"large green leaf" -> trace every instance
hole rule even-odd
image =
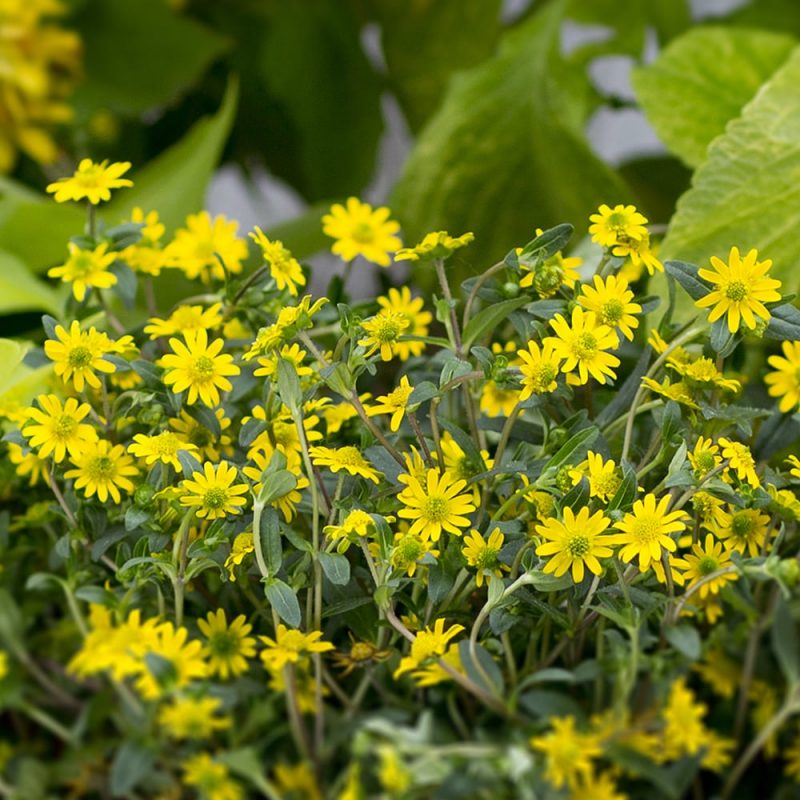
[[[791,36],[755,30],[717,27],[705,27],[692,30],[670,44],[652,64],[634,71],[632,81],[639,101],[648,118],[667,147],[694,168],[704,161],[709,143],[717,136],[723,133],[728,122],[738,116],[743,106],[754,96],[761,85],[786,61],[796,42]]]
[[[347,3],[336,0],[305,0],[275,4],[262,46],[259,71],[272,103],[276,103],[292,128],[289,141],[265,140],[263,146],[269,150],[270,162],[309,200],[318,200],[344,193],[359,193],[372,175],[382,123],[380,104],[380,82],[361,46],[359,21]]]
[[[566,3],[560,0],[547,5],[504,38],[499,55],[481,66],[455,76],[442,107],[422,132],[397,187],[393,204],[409,240],[416,240],[429,230],[446,229],[456,234],[473,230],[477,238],[468,255],[476,263],[504,254],[511,245],[529,240],[536,227],[544,228],[567,221],[585,228],[588,213],[600,202],[623,202],[630,194],[620,178],[591,152],[582,131],[594,97],[582,69],[566,64],[559,54],[560,34]]]
[[[27,366],[23,361],[25,355],[30,346],[26,343],[21,343],[10,339],[0,338],[0,402],[18,403],[23,406],[28,405],[36,394],[44,389],[48,380],[52,375],[52,365],[47,365],[34,369]]]
[[[388,69],[388,79],[402,106],[411,129],[416,130],[431,116],[438,106],[453,72],[477,65],[492,54],[500,32],[500,0],[417,0],[411,4],[406,0],[369,0],[372,17],[381,25],[381,41]]]
[[[170,4],[162,0],[90,0],[83,5],[76,21],[83,42],[85,80],[77,91],[75,101],[86,113],[99,108],[128,115],[136,115],[148,109],[169,103],[182,91],[194,83],[227,46],[226,40],[188,16],[180,15],[170,9]]]
[[[664,258],[705,264],[712,254],[725,258],[733,244],[744,250],[757,248],[761,256],[774,260],[773,273],[788,283],[786,289],[793,291],[798,284],[795,266],[800,258],[800,240],[796,234],[800,223],[800,95],[797,90],[800,79],[800,48],[796,48],[788,60],[745,108],[741,116],[730,123],[725,133],[710,144],[707,161],[695,172],[692,188],[680,198],[661,251]]]
[[[101,211],[106,220],[112,223],[129,215],[134,207],[139,206],[146,210],[157,209],[168,231],[182,225],[186,216],[203,208],[206,188],[217,165],[233,121],[238,95],[238,81],[231,80],[220,108],[215,115],[198,121],[182,139],[139,170],[132,170],[133,188],[120,191],[107,207]]]
[[[23,311],[46,311],[54,315],[58,315],[62,308],[57,292],[34,276],[20,259],[9,253],[0,251],[0,313],[7,313]]]

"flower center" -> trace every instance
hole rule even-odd
[[[402,332],[403,328],[397,319],[387,318],[374,330],[374,335],[377,340],[383,342],[393,342],[399,337]]]
[[[715,466],[715,461],[714,454],[708,451],[703,451],[698,454],[695,460],[698,469],[704,473],[712,470]]]
[[[153,443],[156,451],[159,456],[171,456],[176,453],[180,446],[181,442],[175,434],[169,432],[165,432],[156,436]]]
[[[217,510],[222,509],[225,505],[228,498],[226,490],[220,487],[213,487],[205,492],[203,500],[204,506],[210,509]]]
[[[337,458],[340,463],[350,466],[364,466],[364,461],[358,449],[352,446],[347,446],[337,450]]]
[[[590,359],[596,355],[598,349],[596,337],[590,333],[585,332],[578,335],[574,340],[572,349],[575,356],[579,359]]]
[[[66,415],[61,415],[56,421],[54,426],[56,436],[63,438],[68,438],[73,435],[77,427],[78,423],[72,416]]]
[[[624,305],[619,299],[612,299],[603,304],[601,312],[601,318],[604,323],[611,326],[616,325],[622,318],[624,310]]]
[[[351,233],[352,238],[357,242],[361,244],[367,244],[373,242],[375,238],[375,231],[372,225],[367,222],[362,222],[354,224]]]
[[[212,359],[207,356],[198,356],[193,363],[190,372],[193,379],[197,382],[208,382],[213,377],[214,371],[214,363]]]
[[[481,551],[476,560],[478,569],[485,570],[492,570],[496,568],[499,562],[498,555],[498,551],[487,546]]]
[[[718,569],[719,565],[718,561],[711,556],[706,555],[699,560],[697,564],[697,570],[702,576],[706,576],[714,572]]]
[[[621,212],[612,212],[607,218],[608,227],[617,232],[620,232],[624,230],[627,224],[627,219],[625,214]]]
[[[238,647],[239,641],[237,636],[229,630],[214,633],[208,640],[208,646],[214,655],[224,658],[232,656],[237,654],[239,649]]]
[[[449,506],[447,498],[440,495],[432,495],[426,499],[423,509],[423,513],[425,518],[433,522],[441,522],[447,518],[449,511]]]
[[[753,518],[745,511],[734,514],[731,524],[731,528],[734,534],[740,538],[747,538],[754,532]]]
[[[726,297],[735,302],[740,302],[746,299],[748,295],[748,288],[742,281],[733,281],[726,287]]]
[[[77,369],[84,368],[90,365],[94,354],[86,347],[82,346],[78,346],[69,351],[68,362],[69,366]]]
[[[586,535],[580,534],[576,534],[571,536],[566,545],[566,550],[573,558],[582,559],[589,553],[591,547],[589,539]]]
[[[655,518],[641,518],[636,520],[632,530],[632,534],[635,539],[642,543],[648,543],[659,540],[661,534],[661,525],[659,520]]]
[[[98,456],[91,461],[87,470],[92,480],[97,481],[103,481],[109,479],[114,475],[115,467],[113,460],[107,456]]]
[[[367,661],[372,657],[373,651],[372,647],[369,644],[361,642],[357,642],[352,645],[350,655],[351,659],[355,661]]]
[[[422,556],[422,546],[419,541],[412,537],[408,537],[400,542],[397,550],[400,560],[405,563],[410,563],[415,562]]]
[[[74,256],[71,265],[73,273],[76,277],[84,277],[91,273],[94,269],[94,263],[90,253],[85,253],[81,252]]]

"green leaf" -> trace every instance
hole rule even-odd
[[[238,96],[238,82],[231,78],[219,110],[214,116],[202,119],[178,142],[140,169],[131,171],[134,188],[120,191],[102,211],[105,219],[116,221],[130,216],[133,208],[138,206],[146,210],[157,209],[163,222],[169,232],[183,224],[186,216],[203,208],[206,187],[217,165],[232,124]]]
[[[599,430],[592,426],[583,429],[576,433],[551,457],[541,472],[556,471],[563,465],[577,460],[585,455],[587,449],[599,435]]]
[[[473,659],[469,640],[463,640],[458,643],[459,657],[467,675],[474,682],[496,696],[502,696],[504,688],[502,672],[487,650],[480,644],[475,645],[475,658]]]
[[[29,404],[36,394],[46,389],[48,380],[52,375],[52,366],[48,365],[34,369],[27,366],[23,360],[26,353],[30,346],[13,340],[1,338],[0,343],[0,400],[17,402],[23,405]]]
[[[297,478],[291,471],[284,469],[279,469],[272,471],[268,469],[264,475],[262,488],[258,497],[258,502],[266,505],[286,495],[296,487],[297,483]]]
[[[692,626],[688,624],[682,624],[665,628],[665,635],[670,644],[690,661],[696,661],[700,659],[702,652],[702,644],[700,636],[697,630]]]
[[[340,585],[347,585],[350,580],[350,564],[346,556],[336,553],[319,552],[319,558],[320,564],[326,576],[333,584]]]
[[[798,636],[797,627],[788,605],[783,598],[779,597],[776,607],[771,630],[771,636],[772,648],[781,670],[790,686],[796,686],[800,680],[800,643]]]
[[[270,575],[276,574],[281,568],[283,555],[278,512],[272,508],[267,508],[262,511],[260,519],[260,533],[262,550]]]
[[[560,33],[566,6],[565,0],[554,0],[507,33],[502,40],[498,55],[480,66],[454,76],[444,102],[421,133],[394,194],[393,207],[400,218],[408,240],[419,240],[429,230],[445,229],[457,235],[470,230],[477,235],[467,257],[474,263],[492,263],[508,251],[509,244],[528,241],[533,224],[545,228],[565,221],[585,227],[587,210],[612,196],[621,202],[631,194],[616,173],[595,156],[585,140],[584,127],[595,98],[582,67],[564,62],[560,53]]]
[[[791,36],[755,30],[715,27],[693,28],[668,45],[652,64],[632,71],[632,81],[639,103],[661,139],[670,150],[694,168],[704,161],[708,146],[715,137],[723,133],[728,122],[738,116],[743,106],[753,97],[764,82],[785,62],[796,42]]]
[[[610,511],[618,509],[624,509],[630,506],[636,498],[638,485],[635,468],[628,461],[623,461],[622,465],[623,475],[623,479],[614,495],[609,502],[607,510]]]
[[[785,303],[774,307],[770,309],[771,317],[765,331],[765,335],[774,339],[792,341],[800,340],[800,309],[789,303]]]
[[[291,627],[295,628],[299,627],[302,618],[299,603],[293,590],[283,581],[273,578],[265,586],[265,594],[268,601],[280,618]]]
[[[170,103],[182,91],[194,84],[207,68],[228,47],[226,40],[188,15],[175,12],[162,0],[90,0],[83,4],[74,23],[81,34],[86,79],[77,90],[74,101],[85,114],[100,109],[133,116],[152,108]]]
[[[728,325],[727,316],[717,319],[711,326],[710,343],[713,350],[721,357],[726,357],[732,353],[740,339],[738,335],[731,332]]]
[[[725,133],[713,141],[709,148],[707,161],[696,171],[691,189],[680,199],[662,247],[662,255],[669,259],[679,258],[697,263],[706,263],[712,254],[727,259],[731,244],[737,244],[743,253],[755,247],[763,258],[773,259],[772,274],[794,287],[797,283],[794,267],[800,257],[800,244],[796,232],[800,219],[800,208],[796,201],[797,175],[800,170],[800,94],[796,91],[800,77],[800,49],[795,49],[787,62],[744,109],[741,116],[730,123]]]
[[[117,797],[127,796],[145,776],[151,772],[155,759],[155,754],[153,750],[131,741],[124,741],[116,752],[111,766],[110,779],[110,788],[112,796]]]
[[[390,83],[396,94],[412,130],[416,131],[437,109],[453,73],[479,64],[491,56],[500,32],[500,0],[418,0],[410,4],[407,0],[372,0],[369,4],[374,18],[381,26],[381,41]]]
[[[710,288],[698,275],[698,266],[680,261],[666,261],[664,264],[665,272],[674,278],[690,296],[694,300],[699,300],[710,292]]]
[[[462,334],[463,347],[466,351],[476,341],[480,340],[482,336],[498,327],[503,321],[507,319],[509,314],[529,302],[529,298],[523,296],[493,304],[481,310],[470,319]]]

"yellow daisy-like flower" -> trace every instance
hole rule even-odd
[[[542,524],[536,525],[536,533],[547,541],[536,548],[536,554],[542,556],[552,556],[543,567],[544,573],[552,573],[559,577],[571,569],[573,581],[577,583],[583,580],[585,567],[595,575],[600,575],[602,570],[599,558],[606,558],[614,554],[610,546],[614,538],[603,534],[610,524],[610,520],[600,510],[592,515],[587,507],[582,507],[576,516],[570,507],[565,507],[563,513],[563,522],[550,517]]]
[[[237,477],[237,469],[223,460],[215,467],[211,462],[205,462],[202,471],[195,471],[190,479],[184,479],[181,484],[182,492],[180,502],[183,507],[195,508],[198,517],[212,520],[222,518],[230,514],[239,514],[246,503],[246,498],[242,496],[248,494],[249,486],[243,483],[234,484]]]
[[[583,259],[579,257],[564,257],[560,251],[548,258],[543,263],[529,264],[522,248],[515,248],[520,269],[524,273],[519,284],[521,288],[532,287],[541,298],[548,298],[553,296],[561,286],[570,288],[581,279],[577,269],[583,263]],[[543,229],[537,228],[536,233],[537,237],[543,234]]]
[[[326,536],[333,542],[338,542],[337,548],[338,552],[343,553],[348,549],[351,542],[367,537],[374,529],[374,521],[370,514],[360,509],[353,509],[347,515],[339,525],[327,525],[323,530]]]
[[[635,502],[631,511],[614,527],[622,533],[612,535],[610,543],[624,545],[618,555],[626,563],[637,557],[640,571],[646,571],[651,563],[660,560],[663,551],[674,552],[677,546],[671,535],[685,530],[687,516],[682,510],[667,512],[671,499],[668,494],[659,500],[649,492],[644,498]]]
[[[741,385],[739,381],[727,378],[717,369],[715,363],[710,358],[702,357],[693,358],[679,347],[667,360],[667,365],[683,377],[686,383],[704,389],[720,388],[728,392],[736,393],[740,391]]]
[[[398,494],[398,500],[405,506],[397,513],[401,518],[413,520],[409,530],[410,535],[419,534],[427,540],[438,541],[443,531],[456,535],[461,535],[461,529],[470,526],[468,515],[476,510],[471,494],[464,492],[466,481],[457,479],[447,471],[441,474],[435,469],[428,469],[424,484],[412,475],[402,474],[398,478],[406,487]]]
[[[373,317],[361,323],[362,330],[369,335],[358,341],[359,345],[367,348],[366,356],[368,356],[379,350],[382,361],[390,361],[397,351],[398,341],[409,326],[409,321],[406,315],[395,312],[382,310]]]
[[[61,324],[55,327],[56,339],[48,339],[44,344],[44,352],[54,363],[54,371],[66,383],[72,382],[77,392],[82,392],[85,384],[97,389],[102,385],[95,372],[112,373],[117,367],[102,357],[108,353],[113,352],[114,348],[108,337],[92,327],[86,332],[82,332],[78,321],[73,321],[68,332]]]
[[[193,681],[207,677],[208,668],[204,658],[202,643],[198,640],[187,641],[189,632],[183,627],[175,628],[171,622],[164,622],[154,628],[154,635],[143,637],[136,630],[130,632],[138,637],[131,640],[130,645],[137,657],[139,673],[135,685],[140,694],[147,700],[156,700],[164,695],[187,686]],[[169,668],[157,676],[151,671],[144,658],[149,651],[169,663]]]
[[[335,473],[344,470],[354,476],[360,476],[377,484],[382,473],[375,469],[370,462],[365,459],[357,447],[347,446],[336,448],[332,448],[321,446],[310,447],[310,453],[313,463],[318,466],[326,467]]]
[[[621,478],[617,471],[615,462],[610,459],[606,462],[601,455],[592,451],[588,451],[586,461],[568,473],[576,486],[584,476],[588,477],[590,488],[590,497],[596,497],[604,502],[608,502],[618,489],[621,482]]]
[[[667,377],[660,383],[651,378],[642,377],[642,385],[646,387],[655,393],[693,409],[699,409],[699,406],[692,396],[690,389],[685,382],[680,381],[673,383]]]
[[[21,477],[25,477],[29,476],[28,485],[33,486],[39,483],[41,479],[45,477],[47,468],[47,460],[41,458],[31,451],[25,451],[20,445],[13,442],[8,442],[8,456],[10,461],[16,465],[15,473]]]
[[[64,282],[71,283],[74,297],[81,303],[84,299],[89,288],[106,289],[112,287],[117,283],[117,276],[107,269],[117,260],[117,253],[107,253],[108,243],[102,243],[93,250],[82,250],[76,243],[68,242],[69,258],[64,264],[48,270],[48,277],[59,278]]]
[[[254,552],[253,534],[250,532],[243,532],[235,537],[229,554],[224,563],[224,568],[228,570],[230,582],[235,582],[236,578],[235,573],[235,568],[241,565],[247,555]]]
[[[88,403],[79,404],[76,398],[68,398],[63,405],[57,396],[44,394],[37,397],[38,407],[29,407],[25,412],[26,421],[22,430],[39,459],[46,459],[52,454],[54,461],[59,464],[67,455],[76,456],[97,439],[97,433],[91,425],[81,422],[92,411]]]
[[[306,286],[306,280],[299,263],[281,241],[271,241],[257,225],[253,231],[248,235],[260,247],[264,260],[269,265],[270,273],[279,291],[288,290],[291,296],[296,297],[298,293],[298,287]]]
[[[706,745],[707,735],[703,721],[708,709],[703,703],[698,703],[694,694],[687,686],[684,678],[680,678],[673,683],[665,706],[662,713],[664,721],[662,759],[671,760],[688,755],[695,755]]]
[[[663,265],[651,249],[649,234],[645,234],[641,239],[626,239],[621,237],[619,242],[612,249],[612,255],[619,257],[626,257],[630,258],[632,276],[623,266],[620,274],[626,279],[637,280],[642,275],[643,267],[647,269],[649,275],[664,271]]]
[[[214,303],[206,309],[199,305],[179,305],[168,318],[162,319],[155,317],[149,319],[143,331],[152,339],[167,336],[182,335],[190,331],[209,330],[218,327],[222,322],[221,303]]]
[[[429,554],[434,558],[438,558],[440,552],[434,548],[434,543],[419,534],[411,534],[407,532],[397,532],[394,536],[394,542],[390,557],[390,561],[393,567],[404,572],[410,577],[414,576],[421,560]]]
[[[247,659],[256,656],[256,639],[250,636],[252,625],[247,624],[245,615],[239,615],[228,625],[225,611],[220,608],[215,612],[208,612],[206,619],[197,619],[198,627],[206,639],[205,648],[210,674],[217,674],[225,681],[230,677],[236,677],[247,671],[248,667]]]
[[[165,374],[163,380],[176,394],[188,390],[186,402],[191,406],[199,399],[203,404],[212,407],[220,403],[220,391],[230,391],[233,387],[227,377],[240,375],[240,368],[233,364],[233,356],[221,353],[224,342],[220,337],[209,344],[207,332],[203,330],[189,331],[184,334],[185,343],[176,338],[170,338],[169,343],[174,353],[165,355],[160,359],[159,364],[168,370]]]
[[[544,344],[551,343],[555,355],[565,360],[560,369],[567,374],[578,369],[577,384],[581,385],[587,383],[590,375],[602,384],[609,378],[616,378],[613,368],[621,364],[617,357],[604,351],[616,349],[620,344],[614,329],[599,323],[594,312],[585,312],[581,307],[575,307],[572,312],[571,326],[560,313],[549,322],[557,336],[545,339]]]
[[[281,670],[288,664],[297,664],[306,653],[323,653],[334,649],[334,644],[322,640],[322,631],[311,631],[304,633],[295,629],[290,629],[279,622],[274,640],[266,636],[259,636],[260,641],[266,646],[261,652],[260,657],[266,669],[271,672],[277,672]]]
[[[296,343],[284,345],[279,350],[272,350],[269,354],[258,359],[259,368],[254,371],[254,377],[271,377],[277,373],[279,359],[283,359],[289,361],[299,378],[310,377],[313,373],[312,367],[303,363],[308,354]]]
[[[390,414],[390,430],[394,432],[398,430],[406,411],[409,398],[415,388],[411,386],[407,376],[403,375],[398,386],[390,393],[376,398],[376,404],[371,407],[370,412],[375,415],[386,414]]]
[[[416,669],[423,665],[428,659],[441,657],[446,651],[451,640],[465,629],[463,625],[455,624],[445,630],[445,619],[440,618],[435,621],[433,628],[429,626],[418,632],[415,639],[412,643],[409,655],[403,658],[393,674],[395,680],[405,673]]]
[[[800,410],[800,341],[783,341],[782,346],[783,356],[773,355],[768,358],[768,364],[776,370],[765,375],[765,382],[768,386],[768,392],[770,396],[781,398],[779,405],[780,411],[786,413]]]
[[[520,390],[511,386],[503,386],[492,380],[487,380],[481,389],[480,406],[480,411],[489,417],[510,416],[520,399]]]
[[[747,483],[754,488],[760,487],[760,481],[755,471],[755,461],[750,450],[746,445],[721,437],[718,441],[722,448],[722,457],[729,460],[730,468],[736,472],[738,478]]]
[[[672,560],[673,565],[682,571],[684,580],[688,581],[687,589],[690,589],[714,573],[731,565],[730,551],[723,548],[722,543],[715,541],[713,534],[707,533],[703,544],[697,543],[692,546],[692,552],[682,558]],[[716,577],[702,584],[697,591],[701,600],[705,599],[708,594],[717,594],[729,582],[736,581],[738,577],[736,573],[728,573]]]
[[[464,537],[464,545],[461,552],[467,560],[468,565],[476,569],[475,583],[479,587],[483,586],[484,578],[490,576],[501,577],[504,571],[510,571],[510,566],[501,562],[499,558],[499,554],[504,544],[504,536],[499,528],[495,528],[486,540],[474,529]]]
[[[695,444],[692,452],[688,454],[688,459],[697,477],[701,478],[713,470],[722,463],[722,458],[719,454],[720,450],[718,445],[714,443],[712,439],[705,438],[700,436]]]
[[[130,478],[138,474],[132,458],[126,454],[122,444],[112,445],[110,441],[98,440],[85,446],[79,453],[70,457],[76,468],[66,471],[65,478],[75,478],[75,489],[82,489],[87,499],[95,495],[104,503],[111,497],[116,505],[121,502],[120,490],[131,494],[134,490],[134,485]]]
[[[587,784],[593,770],[593,759],[601,757],[603,753],[600,737],[592,733],[582,733],[576,730],[574,717],[551,718],[551,732],[545,735],[532,738],[530,742],[532,748],[544,754],[546,763],[545,777],[554,788],[559,789],[566,785],[572,790],[576,790],[580,783]]]
[[[464,480],[468,482],[472,479],[492,469],[494,463],[487,450],[480,450],[477,459],[468,455],[447,430],[441,436],[439,446],[442,454],[445,471],[455,478]],[[471,488],[474,503],[478,505],[480,501],[480,487],[477,481],[473,481]],[[425,480],[426,472],[424,465],[421,473],[417,476],[420,481]]]
[[[191,443],[202,457],[213,462],[218,461],[222,455],[229,457],[233,455],[233,441],[230,435],[224,432],[230,428],[232,423],[230,419],[226,417],[224,409],[218,407],[214,412],[220,428],[220,433],[217,437],[202,423],[187,413],[185,409],[181,409],[179,418],[173,418],[169,420],[169,425],[178,435],[182,439]]]
[[[445,259],[451,256],[455,250],[462,248],[472,242],[475,238],[473,233],[468,232],[456,237],[452,237],[445,231],[427,233],[422,241],[413,247],[399,249],[395,255],[395,261],[407,260],[414,261],[440,259]]]
[[[178,455],[179,450],[184,450],[193,455],[200,455],[198,447],[184,438],[170,431],[165,431],[155,435],[135,434],[132,442],[128,447],[128,451],[138,458],[144,459],[147,465],[151,466],[157,462],[173,466],[176,471],[180,472],[182,468]]]
[[[158,718],[159,725],[164,729],[171,738],[179,740],[202,740],[210,738],[218,730],[230,729],[231,723],[230,717],[216,716],[222,710],[222,701],[216,697],[197,697],[187,696],[174,698],[170,704],[165,706],[160,710]]]
[[[789,455],[785,461],[790,467],[790,473],[794,478],[800,479],[800,458],[794,455]]]
[[[591,215],[589,231],[593,241],[603,247],[610,248],[622,242],[630,240],[642,240],[649,235],[646,226],[648,220],[631,205],[616,205],[613,209],[606,204],[602,204],[599,208],[597,213]]]
[[[649,346],[653,349],[656,354],[662,354],[668,349],[668,344],[655,328],[650,331],[647,342]]]
[[[557,387],[557,378],[565,356],[558,350],[552,337],[547,337],[540,347],[535,341],[529,341],[526,348],[516,351],[520,361],[519,367],[521,375],[522,390],[519,394],[519,402],[523,402],[535,394],[542,394],[554,391]]]
[[[738,331],[742,320],[749,329],[756,329],[756,316],[768,323],[771,316],[764,303],[782,300],[777,290],[782,285],[780,280],[767,277],[768,271],[772,264],[771,260],[757,261],[758,253],[752,248],[742,260],[738,248],[734,246],[730,250],[728,264],[715,256],[711,256],[711,263],[715,270],[699,269],[698,276],[713,284],[715,288],[694,304],[699,308],[712,308],[707,319],[711,323],[726,315],[729,330],[734,334]]]
[[[431,312],[423,310],[424,302],[420,296],[412,299],[410,287],[404,286],[400,289],[390,288],[385,296],[378,297],[377,301],[382,310],[388,313],[400,314],[406,317],[409,323],[403,334],[407,336],[423,337],[428,336],[430,324],[433,318]],[[425,350],[425,343],[421,341],[398,341],[393,347],[395,355],[403,362],[412,356],[419,356]]]
[[[112,189],[132,187],[133,181],[121,177],[131,168],[130,162],[117,162],[110,164],[107,160],[97,163],[88,158],[80,161],[77,169],[72,176],[61,178],[47,186],[46,191],[54,194],[55,201],[60,203],[85,199],[90,203],[94,205],[110,200]]]
[[[596,274],[593,279],[594,287],[587,284],[582,285],[578,303],[586,309],[595,313],[600,323],[612,328],[618,328],[627,339],[632,340],[634,336],[633,330],[638,327],[639,321],[634,315],[641,313],[642,309],[640,305],[632,302],[635,294],[629,289],[626,279],[611,274],[605,280]]]
[[[717,537],[723,540],[728,548],[743,554],[747,551],[752,558],[759,555],[766,540],[770,519],[769,515],[762,513],[755,509],[736,509],[730,506],[728,511],[721,510],[717,515],[712,529]]]
[[[398,223],[390,218],[391,212],[387,207],[374,208],[369,204],[363,203],[355,197],[349,197],[345,206],[334,203],[329,213],[322,217],[323,232],[336,240],[331,248],[333,253],[340,256],[344,261],[351,261],[360,255],[367,260],[380,266],[388,267],[390,263],[389,254],[397,250],[403,244],[396,235],[400,227]]]
[[[201,278],[204,283],[210,283],[212,279],[224,280],[226,271],[236,274],[240,273],[243,267],[242,263],[248,256],[247,244],[237,236],[238,225],[237,221],[230,221],[223,215],[216,216],[213,220],[207,211],[187,216],[186,227],[176,231],[174,239],[166,249],[168,264],[178,268],[191,280]]]
[[[241,786],[230,777],[228,768],[225,764],[214,760],[208,753],[200,753],[183,762],[184,781],[188,786],[195,787],[201,794],[204,800],[243,800],[244,792]]]

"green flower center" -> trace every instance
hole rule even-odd
[[[402,327],[398,322],[390,318],[381,322],[379,326],[375,328],[373,334],[376,340],[383,342],[393,342],[399,337],[402,332]]]
[[[239,639],[236,634],[228,630],[216,632],[211,635],[208,640],[208,646],[211,652],[216,656],[223,658],[228,658],[239,653]]]
[[[423,509],[423,516],[430,521],[435,522],[441,522],[447,518],[449,513],[449,504],[447,498],[439,495],[432,495],[426,499]]]
[[[201,382],[207,382],[214,376],[214,361],[207,356],[199,356],[194,361],[190,370],[192,378],[196,381]]]
[[[350,655],[351,659],[355,661],[366,661],[372,658],[373,653],[373,649],[369,644],[361,642],[357,642],[352,645]]]
[[[704,473],[712,470],[715,466],[715,461],[714,454],[708,451],[701,451],[695,458],[695,462],[699,470]]]
[[[579,359],[591,359],[597,354],[598,348],[597,338],[591,333],[585,332],[577,336],[573,344],[573,353]]]
[[[745,511],[734,514],[731,523],[731,528],[736,537],[745,538],[751,535],[754,531],[754,521],[751,515]]]
[[[423,555],[423,548],[421,543],[416,539],[412,537],[408,537],[400,542],[397,547],[397,553],[401,562],[406,563],[416,562]]]
[[[200,449],[203,449],[213,443],[213,437],[210,431],[201,425],[197,424],[189,433],[189,441]]]
[[[645,518],[641,519],[637,519],[632,529],[632,534],[634,539],[641,543],[648,543],[656,541],[660,538],[662,534],[660,521],[655,518]]]
[[[375,231],[373,226],[367,222],[361,222],[354,225],[351,232],[352,239],[361,244],[365,244],[373,242],[375,237]]]
[[[347,446],[339,449],[336,454],[336,459],[341,463],[348,466],[363,467],[364,465],[364,461],[358,449],[352,446]]]
[[[700,558],[697,564],[697,570],[702,576],[706,576],[716,571],[719,567],[719,562],[712,556],[707,555],[701,558]]]
[[[735,302],[740,302],[746,299],[748,295],[748,288],[742,281],[734,281],[727,285],[725,293],[727,298]]]
[[[61,438],[68,438],[73,435],[77,428],[78,424],[77,420],[72,416],[64,414],[57,419],[54,426],[56,435]]]
[[[93,357],[92,353],[87,347],[79,346],[70,350],[67,361],[70,367],[77,369],[84,368],[91,364]]]
[[[476,559],[476,567],[481,570],[490,571],[496,569],[499,563],[498,555],[498,551],[488,546],[482,550]]]
[[[624,230],[627,224],[627,218],[625,214],[621,212],[612,212],[607,218],[607,223],[608,227],[618,232]]]
[[[205,507],[214,510],[219,510],[223,508],[227,502],[228,498],[226,490],[219,487],[214,487],[206,491],[203,498],[203,503]]]
[[[78,277],[84,277],[94,270],[94,262],[91,253],[86,253],[82,252],[75,255],[72,260],[71,265],[74,274]]]
[[[165,432],[154,438],[153,443],[156,453],[160,456],[171,456],[175,454],[182,443],[175,434],[169,432]]]
[[[591,550],[590,538],[582,534],[576,534],[571,536],[566,545],[566,549],[570,556],[574,558],[581,559],[585,557]]]
[[[619,299],[612,299],[603,304],[601,312],[601,318],[604,324],[614,326],[622,319],[624,311],[624,305]]]
[[[92,480],[99,481],[107,480],[111,478],[115,471],[115,466],[113,460],[107,456],[99,456],[91,460],[88,466],[87,471]]]

